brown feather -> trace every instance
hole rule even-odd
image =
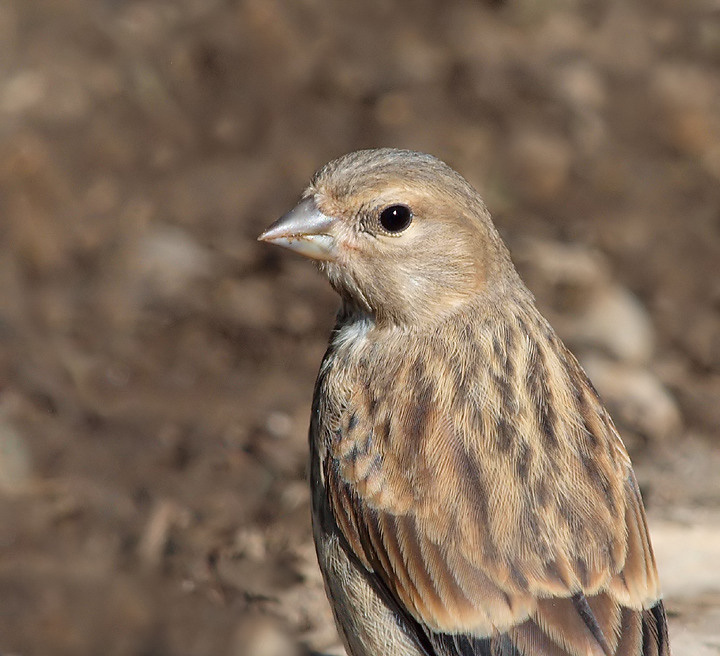
[[[414,517],[412,524],[403,519],[403,532],[398,539],[396,521],[386,520],[382,541],[392,540],[389,580],[394,572],[407,571],[395,592],[411,607],[418,605],[418,580],[424,580],[428,596],[444,595],[447,606],[463,605],[463,578],[473,578],[472,572],[447,571],[460,582],[430,591],[422,553],[435,553],[442,544],[448,563],[458,562],[455,552],[463,555],[463,561],[486,576],[498,591],[512,597],[516,611],[508,613],[499,607],[472,629],[490,631],[492,627],[511,626],[529,612],[530,604],[518,601],[524,596],[570,595],[579,589],[592,596],[623,571],[626,532],[630,539],[629,581],[639,581],[623,591],[624,602],[639,607],[658,592],[647,588],[647,563],[653,566],[633,486],[623,480],[630,476],[627,458],[613,429],[590,411],[603,411],[598,401],[567,403],[563,412],[546,419],[548,426],[542,430],[539,410],[545,385],[552,384],[559,396],[575,400],[579,386],[590,399],[595,397],[578,366],[565,351],[555,352],[556,341],[533,345],[534,356],[517,365],[514,388],[528,410],[516,410],[516,425],[526,426],[506,453],[498,443],[498,426],[482,420],[477,426],[471,408],[463,408],[456,423],[449,421],[447,407],[459,404],[450,390],[442,390],[444,375],[410,360],[394,374],[405,382],[409,393],[403,402],[383,397],[383,360],[363,358],[362,348],[340,357],[360,379],[371,381],[363,398],[344,402],[339,424],[354,424],[351,434],[329,443],[329,456],[351,492],[332,499],[336,486],[330,486],[331,500],[339,517],[352,516],[361,525],[365,506],[382,517]],[[464,389],[468,404],[488,394],[484,387],[498,384],[480,368],[494,356],[475,347],[463,367],[466,372],[478,368]],[[400,420],[376,438],[375,416],[384,417],[393,410]],[[542,446],[520,437],[544,432],[557,433],[557,443]],[[503,326],[517,325],[517,341],[523,338],[520,327],[534,321],[547,333],[539,318],[528,311],[522,322],[507,319]],[[422,347],[426,352],[448,348],[435,333]],[[440,630],[459,628],[450,620],[444,626],[436,617],[419,617]],[[413,417],[412,407],[420,397],[427,406],[420,422]],[[347,540],[367,560],[355,529],[350,530]],[[492,338],[471,332],[471,344],[492,345]],[[537,488],[551,475],[550,491],[538,495]],[[589,434],[589,427],[602,428],[603,434]],[[358,466],[359,457],[377,466]],[[413,429],[402,431],[403,422],[408,422]],[[497,408],[497,416],[508,414],[506,409]],[[492,329],[480,322],[479,331]],[[370,477],[377,480],[371,488],[367,482]],[[553,448],[552,460],[546,451]]]

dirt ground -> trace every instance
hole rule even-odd
[[[3,0],[0,4],[0,652],[7,655],[260,656],[340,651],[314,559],[305,477],[307,428],[313,381],[333,320],[337,299],[309,262],[254,241],[260,230],[293,205],[313,170],[338,154],[366,146],[401,146],[434,153],[462,172],[482,193],[538,301],[587,366],[626,436],[644,492],[669,611],[676,656],[720,654],[720,5],[714,0],[457,0],[402,3],[307,0]]]

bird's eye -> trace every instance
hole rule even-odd
[[[393,205],[384,209],[379,216],[380,223],[385,230],[390,233],[399,233],[406,229],[412,221],[413,215],[409,207],[402,205]]]

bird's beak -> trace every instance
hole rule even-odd
[[[335,239],[330,233],[335,220],[327,216],[320,211],[312,197],[308,197],[302,201],[294,208],[272,224],[258,237],[259,240],[285,247],[312,259],[330,261],[336,258],[336,246]]]

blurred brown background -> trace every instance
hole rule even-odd
[[[460,170],[482,193],[540,305],[582,360],[611,407],[632,453],[645,495],[670,613],[676,656],[720,654],[720,6],[716,0],[552,0],[412,2],[293,0],[1,0],[0,22],[0,652],[14,655],[275,656],[311,650],[340,653],[314,559],[305,479],[306,435],[313,381],[333,320],[337,299],[308,262],[254,241],[260,230],[293,205],[312,172],[327,160],[359,147],[399,146],[432,152]]]

